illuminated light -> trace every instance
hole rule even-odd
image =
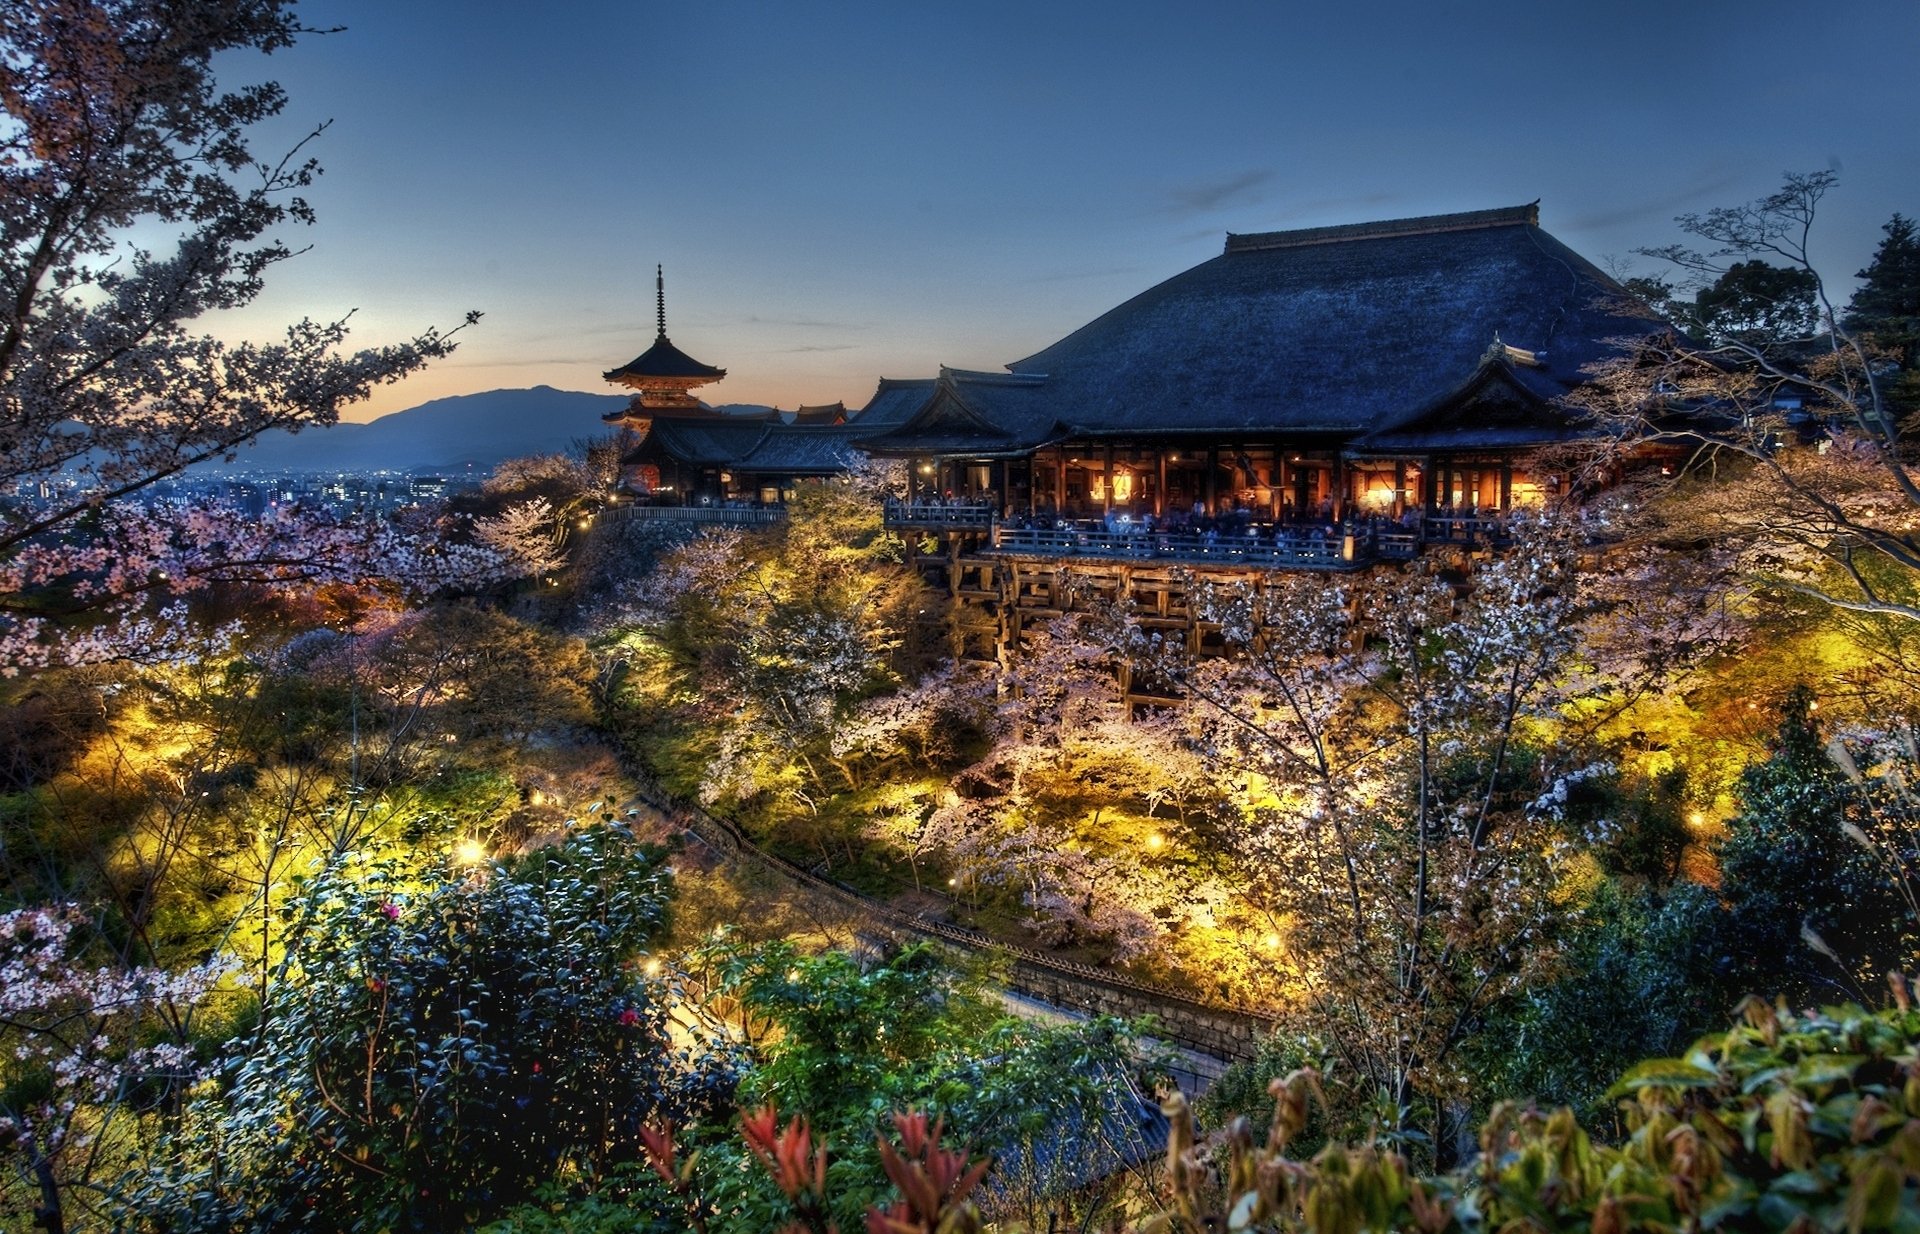
[[[658,958],[652,958],[647,961],[644,966],[645,973],[649,976],[657,976],[662,972],[663,966],[661,962]]]
[[[1263,946],[1270,951],[1275,951],[1279,949],[1281,945],[1281,937],[1276,933],[1269,933],[1263,939]]]
[[[1706,823],[1706,818],[1703,812],[1699,811],[1693,811],[1689,816],[1689,824],[1696,829],[1704,827]]]
[[[456,843],[452,851],[453,860],[461,866],[476,866],[484,863],[490,858],[486,846],[476,839],[470,837],[462,839]]]
[[[1165,842],[1164,838],[1159,832],[1155,832],[1148,835],[1146,842],[1148,848],[1157,850],[1163,846]]]
[[[957,886],[958,881],[956,877],[950,877],[947,881],[947,886],[952,887]]]
[[[1819,709],[1819,704],[1817,700],[1811,700],[1808,705],[1809,712],[1817,712]]]

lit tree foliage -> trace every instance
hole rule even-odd
[[[502,558],[511,572],[518,577],[547,578],[565,567],[566,557],[562,547],[565,531],[561,516],[544,496],[535,496],[507,506],[499,516],[477,519],[474,526],[475,538]]]
[[[1578,657],[1579,582],[1574,566],[1583,531],[1571,518],[1518,524],[1516,550],[1475,565],[1457,588],[1430,559],[1360,595],[1310,575],[1276,577],[1261,588],[1199,589],[1195,605],[1204,620],[1218,621],[1234,656],[1195,662],[1178,646],[1123,620],[1114,636],[1140,667],[1181,686],[1202,708],[1204,749],[1221,777],[1239,782],[1243,804],[1223,847],[1241,865],[1241,883],[1270,916],[1271,946],[1300,990],[1309,1025],[1328,1042],[1346,1076],[1382,1103],[1379,1117],[1396,1129],[1465,1085],[1461,1052],[1488,1009],[1533,979],[1550,957],[1555,890],[1574,851],[1561,824],[1569,790],[1601,768],[1578,753],[1532,740],[1572,700],[1565,678]]]
[[[908,631],[920,600],[920,584],[898,563],[899,543],[883,532],[876,505],[860,486],[874,482],[862,473],[849,480],[804,487],[795,497],[784,525],[756,535],[730,530],[708,532],[662,559],[645,584],[643,602],[679,658],[689,694],[698,700],[699,724],[714,735],[714,748],[698,791],[707,803],[744,801],[771,794],[805,802],[810,811],[835,785],[827,776],[832,728],[862,699],[901,680]]]
[[[670,989],[641,968],[645,950],[666,926],[669,885],[660,854],[610,826],[582,829],[560,844],[503,861],[437,871],[339,861],[310,880],[288,911],[296,940],[268,995],[258,1033],[241,1045],[226,1087],[190,1110],[156,1174],[133,1202],[135,1210],[174,1229],[290,1228],[319,1219],[357,1229],[445,1229],[475,1225],[528,1198],[536,1186],[555,1177],[593,1178],[639,1153],[643,1120],[703,1117],[730,1100],[734,1075],[729,1055],[669,1038]]]

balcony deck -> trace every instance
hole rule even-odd
[[[1423,518],[1410,524],[1384,519],[1365,519],[1339,525],[1246,523],[1208,530],[1147,528],[1130,520],[1111,525],[1103,520],[1037,519],[1002,520],[991,504],[975,502],[889,503],[885,510],[885,524],[895,531],[982,532],[986,541],[973,551],[989,556],[1098,560],[1325,571],[1358,569],[1377,562],[1410,560],[1426,546],[1441,544],[1482,547],[1500,545],[1507,540],[1504,520],[1493,517],[1444,515]]]

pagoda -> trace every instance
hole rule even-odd
[[[663,267],[656,266],[657,336],[652,346],[628,364],[604,373],[605,379],[636,391],[627,408],[603,417],[609,423],[645,434],[655,417],[700,414],[703,405],[691,394],[695,388],[726,377],[726,370],[701,363],[671,344],[666,332]]]

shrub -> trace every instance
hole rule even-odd
[[[201,1103],[172,1147],[173,1167],[144,1190],[135,1207],[184,1229],[285,1228],[320,1216],[351,1229],[453,1229],[494,1217],[558,1175],[594,1177],[640,1154],[640,1125],[649,1118],[688,1118],[731,1103],[733,1071],[727,1055],[677,1051],[668,1038],[668,987],[644,973],[640,950],[666,927],[669,880],[656,850],[637,845],[618,827],[582,830],[565,844],[472,870],[455,868],[419,886],[418,872],[384,865],[365,872],[334,869],[313,880],[287,912],[295,946],[268,999],[262,1027],[232,1070],[230,1091]]]

